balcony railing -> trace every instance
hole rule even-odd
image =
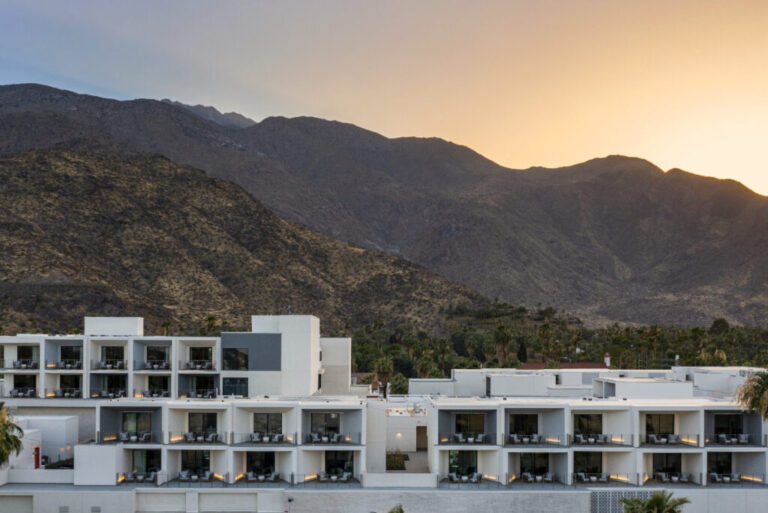
[[[572,483],[575,485],[606,485],[610,484],[617,485],[640,485],[640,475],[636,473],[615,473],[607,472],[597,473],[577,472],[572,475]]]
[[[39,361],[31,359],[22,359],[13,361],[12,367],[14,370],[37,369],[39,368]]]
[[[676,446],[681,445],[694,446],[698,446],[699,442],[699,434],[647,434],[642,436],[642,444],[654,447],[659,446]]]
[[[355,483],[359,482],[354,477],[353,472],[347,472],[338,473],[320,472],[308,474],[299,474],[295,476],[295,484],[298,486],[302,486],[310,484],[314,485],[318,483],[325,484],[329,486],[346,483]]]
[[[764,439],[762,441],[760,438],[747,433],[740,433],[736,434],[710,434],[705,437],[705,444],[708,446],[759,446]]]
[[[313,432],[304,436],[304,445],[340,445],[344,444],[351,445],[359,445],[361,442],[361,436],[360,432],[340,433],[328,433]]]
[[[216,370],[216,362],[209,360],[190,360],[185,362],[179,361],[179,370],[194,370],[211,371]]]
[[[207,431],[183,432],[169,432],[169,442],[173,444],[228,444],[229,442],[229,433],[223,432],[217,432],[213,430],[205,430]]]
[[[107,399],[123,398],[127,397],[126,390],[121,388],[117,388],[113,389],[109,389],[95,390],[91,392],[90,397],[96,399],[109,398]]]
[[[713,472],[707,474],[707,481],[709,485],[746,485],[765,486],[768,482],[765,474],[744,474],[739,472],[725,473],[717,473]]]
[[[574,434],[570,439],[571,446],[611,445],[633,445],[634,435],[632,434],[606,434],[602,433],[598,434]]]
[[[439,444],[444,445],[465,444],[488,445],[495,445],[496,441],[495,434],[483,433],[440,433],[438,438]]]
[[[645,485],[652,484],[658,484],[666,486],[673,485],[701,485],[704,477],[702,473],[682,472],[652,471],[654,472],[641,474],[641,484]]]
[[[209,399],[215,399],[218,395],[218,389],[195,389],[195,390],[184,392],[180,392],[179,395],[180,398],[186,398]]]
[[[504,435],[504,445],[509,446],[519,446],[523,447],[532,445],[537,446],[545,445],[548,446],[566,446],[568,438],[563,434],[510,434],[508,435]]]
[[[157,471],[150,471],[143,473],[139,473],[131,471],[127,471],[125,472],[118,472],[116,475],[116,484],[132,484],[139,483],[154,484],[156,485],[165,481],[165,473]]]
[[[125,360],[101,360],[97,361],[91,361],[91,370],[116,370],[123,371],[127,370],[126,364]]]
[[[37,388],[21,387],[23,388],[16,388],[9,391],[9,396],[13,398],[38,398]]]
[[[82,370],[82,360],[70,359],[65,359],[63,360],[46,360],[45,365],[46,370]]]
[[[562,486],[561,476],[551,471],[537,472],[522,472],[519,474],[511,474],[506,481],[507,485],[524,484],[529,484],[545,486],[558,484]]]
[[[162,443],[162,432],[140,431],[122,431],[120,432],[100,432],[97,437],[100,443],[108,444],[111,443],[118,443],[135,444],[139,443],[152,444],[158,444]]]
[[[252,432],[250,433],[233,433],[232,438],[234,444],[267,445],[295,445],[297,440],[297,433],[274,433]]]
[[[171,370],[171,362],[167,360],[148,360],[144,361],[134,361],[134,370],[150,370],[167,371]]]
[[[46,389],[45,396],[47,398],[82,398],[82,388],[61,388],[59,389]]]
[[[170,391],[162,389],[149,389],[147,390],[134,390],[134,393],[133,397],[138,398],[170,398]]]

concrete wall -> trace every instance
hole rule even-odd
[[[553,374],[526,374],[514,375],[491,374],[486,378],[491,380],[491,396],[546,396],[548,392],[548,387],[554,386],[556,381],[556,376]]]
[[[75,468],[77,469],[74,480],[74,485],[115,485],[118,472],[122,471],[121,467],[123,455],[117,453],[123,453],[122,448],[116,445],[79,445],[75,447]]]
[[[322,377],[322,388],[319,392],[324,395],[342,395],[349,394],[351,382],[351,338],[321,338],[320,342],[322,353],[322,360],[321,364],[324,370]]]
[[[84,335],[89,336],[109,335],[116,336],[124,336],[128,337],[135,336],[143,336],[143,318],[139,317],[84,317]]]

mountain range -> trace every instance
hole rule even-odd
[[[435,138],[389,138],[349,124],[306,117],[292,118],[272,117],[245,127],[222,124],[186,106],[152,100],[115,101],[32,84],[0,86],[0,155],[47,148],[103,152],[126,158],[150,152],[238,185],[279,216],[340,240],[399,256],[489,297],[524,305],[552,305],[596,324],[611,322],[704,325],[721,316],[738,325],[768,323],[768,200],[734,181],[707,178],[676,169],[665,171],[642,159],[614,155],[559,169],[535,168],[516,170],[503,167],[465,147]]]

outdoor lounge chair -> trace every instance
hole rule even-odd
[[[576,474],[577,480],[584,483],[589,482],[589,480],[588,478],[584,472],[580,472]]]
[[[138,442],[142,443],[145,442],[151,442],[152,436],[151,432],[145,432],[140,435]]]
[[[331,438],[330,442],[333,443],[340,443],[342,440],[342,435],[339,433],[334,433]]]
[[[319,433],[313,433],[315,432],[311,433],[311,442],[314,443],[321,443],[322,440]]]
[[[551,472],[546,472],[542,478],[543,482],[547,482],[550,483],[554,482],[554,474]]]
[[[339,481],[342,482],[347,482],[351,479],[352,475],[352,473],[350,472],[345,472],[340,476]]]
[[[213,364],[211,361],[207,361],[204,365],[204,370],[212,370],[213,368]]]
[[[475,471],[470,478],[470,482],[473,483],[479,483],[483,475]]]
[[[462,433],[457,433],[453,436],[455,436],[456,442],[461,443],[465,443],[466,441]]]
[[[739,473],[732,473],[731,476],[731,482],[733,483],[737,483],[741,481],[741,474]]]
[[[20,396],[21,394],[19,390],[17,389],[12,389],[10,392],[10,396],[14,398],[16,398]]]
[[[179,475],[179,480],[182,481],[190,481],[190,471],[188,470],[182,470]]]
[[[207,443],[214,443],[218,442],[218,434],[214,432],[215,433],[210,433],[206,436],[205,441]]]
[[[129,472],[125,473],[125,481],[128,482],[132,482],[136,481],[136,475],[132,472]]]
[[[25,397],[30,398],[34,397],[36,392],[35,389],[31,388],[29,389],[28,389],[25,395]]]
[[[680,436],[676,434],[669,434],[667,440],[668,438],[668,444],[676,444],[680,443]]]
[[[722,483],[722,478],[718,474],[713,472],[709,474],[709,477],[710,483]]]
[[[246,474],[246,480],[249,482],[254,482],[258,480],[258,479],[254,472],[252,471],[248,471]]]
[[[276,482],[279,478],[280,475],[279,472],[272,472],[266,477],[266,481],[271,482]]]
[[[659,444],[660,442],[658,437],[654,434],[649,434],[648,437],[648,443],[653,444]]]
[[[262,441],[261,434],[260,432],[253,432],[250,437],[250,441],[254,443],[259,443]]]
[[[151,471],[146,475],[145,480],[145,482],[154,483],[155,483],[157,478],[157,474],[155,471]]]
[[[533,444],[537,444],[541,443],[541,440],[539,435],[537,434],[533,434],[531,435],[530,436],[530,443]]]
[[[664,483],[666,483],[670,482],[670,479],[666,472],[660,472],[658,473],[657,474],[657,479]]]
[[[601,473],[598,477],[598,481],[602,483],[607,483],[609,480],[609,475],[606,473]]]
[[[273,442],[276,443],[282,443],[284,440],[284,435],[282,434],[276,434],[275,436],[274,434]]]
[[[130,440],[130,436],[128,432],[120,432],[119,435],[119,441],[122,442],[127,442]]]
[[[682,472],[680,476],[679,482],[684,483],[689,483],[690,481],[691,476],[690,473],[686,472]]]
[[[576,434],[575,437],[575,439],[576,443],[581,444],[586,444],[588,443],[586,438],[584,436],[580,434]]]
[[[744,445],[749,444],[749,434],[739,434],[738,437],[738,443]]]
[[[596,442],[599,444],[606,444],[608,441],[608,435],[604,434],[598,434],[596,437]]]
[[[529,472],[522,472],[521,477],[525,482],[532,483],[535,481],[534,476]]]
[[[449,480],[454,483],[458,483],[460,480],[459,476],[454,472],[452,472],[448,474],[448,476]]]
[[[328,482],[329,480],[329,476],[324,472],[320,472],[318,475],[318,481],[323,482]]]
[[[190,432],[188,432],[184,434],[184,441],[187,442],[194,442],[196,438],[194,433]]]
[[[517,434],[510,434],[509,437],[510,442],[513,444],[519,444],[522,442],[521,441]]]
[[[484,433],[479,433],[475,438],[475,443],[481,443],[479,444],[486,443],[486,434]]]

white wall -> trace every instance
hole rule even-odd
[[[122,454],[117,454],[124,450],[116,445],[77,445],[75,448],[75,468],[74,485],[115,485],[118,473],[125,470],[121,468]]]
[[[351,338],[321,338],[320,342],[322,353],[322,360],[321,364],[324,371],[322,378],[322,388],[319,392],[324,395],[346,395],[350,393],[351,379]]]
[[[87,336],[101,336],[105,335],[116,336],[124,336],[128,337],[135,336],[143,336],[143,318],[139,317],[84,317],[84,334]]]

